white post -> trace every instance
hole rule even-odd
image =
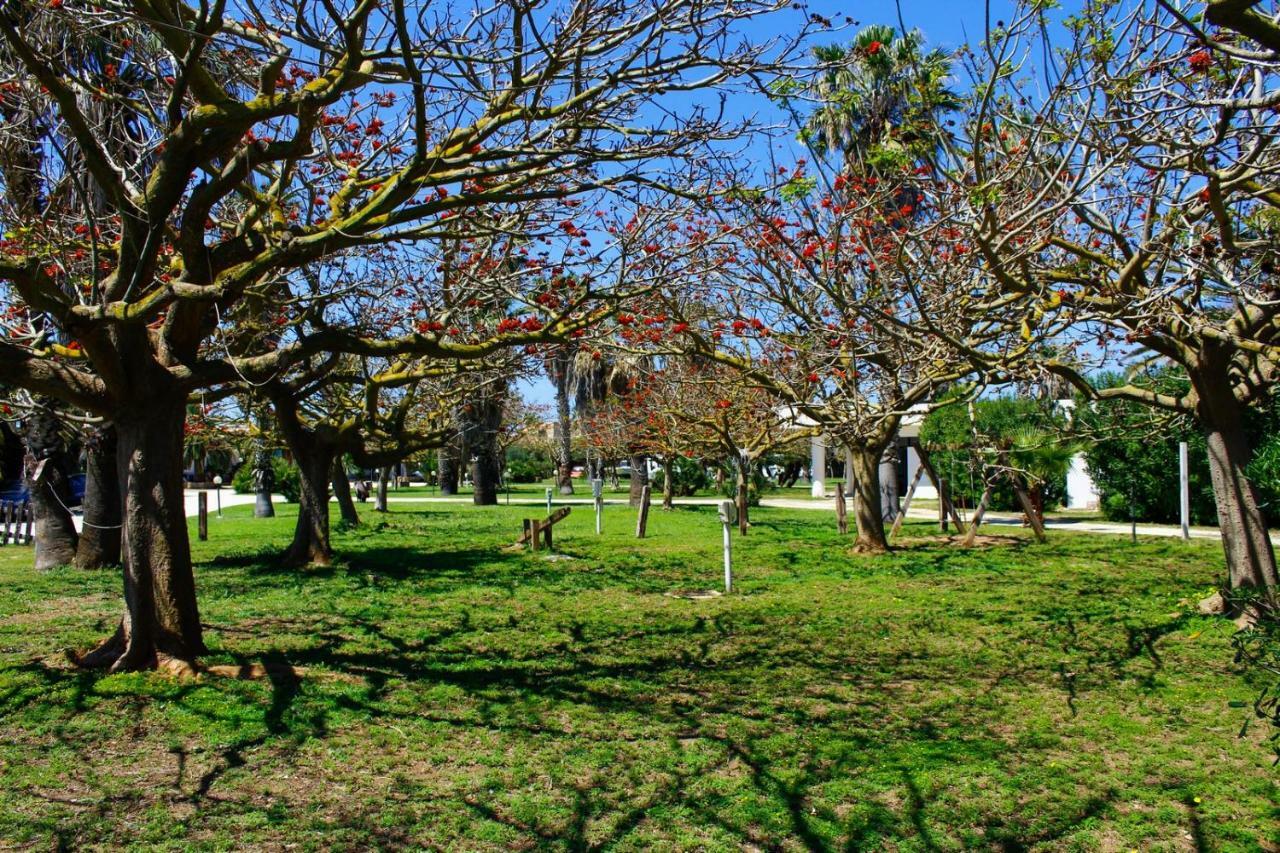
[[[545,491],[547,510],[547,514],[550,515],[552,511],[552,502],[553,490],[551,487],[547,487]]]
[[[727,523],[722,525],[723,532],[724,576],[725,590],[726,594],[731,593],[732,589],[732,571],[731,548],[731,525]]]
[[[1180,513],[1182,537],[1185,541],[1190,539],[1189,518],[1189,480],[1188,443],[1182,440],[1179,445],[1180,494]]]
[[[723,535],[723,550],[725,590],[726,594],[732,593],[731,528],[737,520],[737,505],[732,501],[721,501],[719,508],[719,516],[722,523]]]
[[[595,513],[595,529],[596,535],[600,535],[602,531],[603,491],[603,480],[599,479],[592,479],[592,485]]]
[[[826,498],[825,487],[826,463],[826,449],[821,437],[816,437],[811,440],[811,474],[812,478],[811,495],[816,498]]]

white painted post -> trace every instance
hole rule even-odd
[[[725,591],[728,595],[732,590],[731,528],[736,521],[737,509],[734,501],[721,501],[719,509],[719,516],[722,523],[723,535],[723,550]]]
[[[1188,443],[1182,440],[1179,444],[1180,494],[1180,514],[1182,538],[1186,541],[1190,539],[1189,520],[1189,478]]]
[[[602,531],[603,491],[603,479],[592,479],[592,488],[595,512],[595,529],[596,535],[600,535]]]
[[[811,474],[812,478],[811,495],[816,498],[822,498],[826,497],[825,488],[826,462],[826,449],[821,437],[816,437],[811,440]]]

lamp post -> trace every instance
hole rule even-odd
[[[220,519],[222,516],[220,493],[221,486],[223,482],[223,479],[221,475],[216,475],[213,479],[217,502],[217,515]]]
[[[511,472],[509,468],[505,470],[503,475],[506,495],[506,505],[510,506],[511,478]]]

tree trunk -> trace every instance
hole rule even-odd
[[[493,448],[484,445],[477,452],[471,467],[473,486],[473,505],[495,505],[499,502],[498,497],[501,469],[497,454]]]
[[[382,466],[379,471],[379,476],[375,500],[375,511],[384,513],[388,512],[388,486],[391,473],[391,468],[388,466]]]
[[[438,459],[439,485],[441,496],[451,496],[457,494],[461,472],[461,463],[462,451],[459,440],[455,439],[440,448],[437,455]]]
[[[121,543],[126,612],[114,635],[77,661],[85,666],[107,666],[113,671],[145,669],[163,665],[189,672],[198,656],[205,653],[192,568],[183,489],[183,427],[185,419],[185,397],[166,400],[159,396],[148,399],[145,411],[116,416],[117,462],[123,506],[123,534]]]
[[[748,534],[750,523],[749,516],[750,500],[751,461],[739,453],[737,463],[738,475],[737,479],[736,500],[738,519],[739,533],[744,536]]]
[[[114,426],[108,425],[94,431],[85,444],[86,484],[83,506],[83,530],[80,536],[75,558],[77,568],[90,570],[118,564],[121,556],[121,503],[120,480],[117,468],[117,441]]]
[[[255,501],[254,518],[268,518],[276,516],[272,500],[272,494],[276,484],[271,452],[268,448],[264,437],[268,429],[268,414],[260,409],[257,414],[259,437],[255,439],[251,462],[253,466],[253,480],[255,492]]]
[[[25,439],[27,448],[25,471],[31,497],[31,507],[34,518],[34,554],[36,570],[43,571],[73,562],[77,551],[78,537],[69,508],[72,501],[68,480],[68,454],[61,433],[59,416],[52,407],[42,406],[32,412],[27,421]]]
[[[891,522],[895,520],[899,512],[898,467],[898,460],[896,448],[889,446],[881,458],[879,465],[881,514],[884,521]]]
[[[332,560],[329,518],[329,486],[335,455],[334,449],[319,441],[290,438],[290,446],[300,471],[300,491],[299,508],[294,538],[284,557],[287,565],[329,565]]]
[[[351,526],[358,526],[361,522],[354,502],[346,468],[340,455],[334,459],[332,466],[332,484],[333,492],[340,510],[340,517],[344,524]]]
[[[631,471],[629,493],[629,502],[632,507],[639,507],[642,502],[643,490],[644,486],[648,485],[647,460],[644,455],[630,455],[630,463]]]
[[[662,508],[665,510],[671,510],[674,506],[674,493],[673,470],[674,466],[669,458],[664,458],[662,462],[662,467],[664,478]]]
[[[1219,381],[1193,375],[1200,401],[1199,419],[1205,433],[1211,477],[1231,590],[1263,590],[1276,587],[1277,582],[1276,560],[1256,491],[1244,473],[1254,451],[1244,424],[1245,406],[1237,400],[1224,374]]]
[[[557,413],[556,438],[558,449],[558,487],[561,495],[572,495],[574,491],[572,472],[572,426],[568,386],[567,371],[563,371],[556,376],[556,395]]]
[[[854,515],[857,534],[855,549],[867,553],[886,553],[889,549],[882,510],[882,495],[879,476],[881,454],[879,449],[852,446],[849,453],[852,469],[849,473],[851,477],[850,484],[854,498]]]

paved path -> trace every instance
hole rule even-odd
[[[238,494],[229,488],[221,490],[221,504],[224,508],[238,505],[251,504],[255,503],[255,494]],[[202,490],[186,489],[184,493],[184,509],[186,517],[195,517],[198,513],[198,495]],[[218,497],[213,490],[208,490],[208,505],[210,514],[215,514],[218,503]],[[72,518],[78,532],[83,530],[83,516],[77,511]],[[274,499],[278,502],[283,501],[283,497],[277,495]]]
[[[1046,518],[1046,528],[1056,531],[1129,536],[1131,532],[1130,524],[1066,517]],[[834,512],[834,497],[828,500],[767,497],[761,500],[764,507]],[[397,503],[471,504],[470,496],[400,496],[392,490],[388,500]],[[1167,525],[1138,524],[1137,535],[1155,537],[1179,537],[1181,533],[1179,526]],[[1022,515],[988,511],[983,524],[1022,527]],[[222,507],[228,507],[255,503],[254,494],[238,494],[230,489],[222,489],[221,494]],[[675,498],[675,504],[687,506],[716,506],[722,498]],[[198,513],[198,490],[185,490],[185,514],[191,518]],[[554,505],[592,505],[590,497],[566,497],[554,496]],[[1198,527],[1189,532],[1193,539],[1218,539],[1218,528]],[[910,510],[908,517],[913,520],[936,520],[936,510]],[[511,505],[545,505],[545,499],[522,497],[510,498]],[[629,501],[625,497],[605,499],[605,506],[625,506]],[[216,513],[217,497],[209,489],[209,512]],[[75,514],[74,521],[78,530],[82,528],[82,517]],[[1280,532],[1271,534],[1273,542],[1280,546]],[[284,500],[279,496],[274,496],[277,502]],[[499,504],[508,503],[503,497]]]
[[[1055,531],[1131,536],[1131,526],[1126,523],[1066,517],[1051,517],[1046,520],[1046,528]],[[764,507],[834,512],[834,497],[828,500],[797,498],[766,498],[761,501]],[[455,497],[427,496],[398,497],[392,492],[389,500],[399,503],[471,503],[470,496]],[[1181,537],[1181,528],[1175,525],[1138,524],[1137,531],[1138,536],[1163,537]],[[988,511],[984,517],[984,524],[1022,527],[1022,514],[1003,513]],[[716,498],[675,498],[676,505],[697,506],[716,506],[722,499]],[[1190,529],[1191,538],[1217,540],[1220,532],[1212,527],[1198,527]],[[553,500],[554,505],[591,505],[591,498],[556,496]],[[937,511],[920,509],[908,511],[908,518],[915,520],[937,520]],[[509,500],[512,505],[545,505],[545,498],[514,497]],[[627,498],[605,499],[605,506],[627,505]],[[1280,532],[1271,534],[1273,542],[1280,546]]]

